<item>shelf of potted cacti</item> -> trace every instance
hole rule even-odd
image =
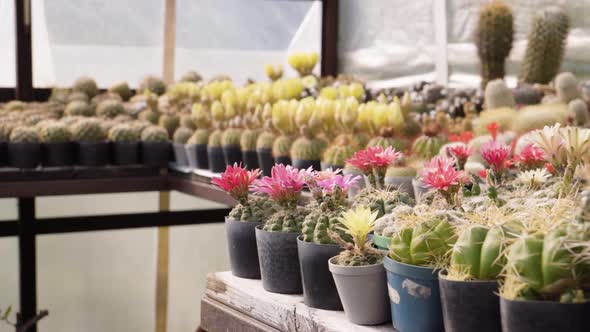
[[[337,234],[331,234],[343,247],[343,251],[329,260],[329,268],[332,273],[347,319],[355,324],[366,325],[375,325],[387,322],[390,318],[390,311],[388,306],[386,276],[383,264],[383,253],[379,250],[372,248],[368,240],[368,236],[374,225],[376,218],[376,213],[365,207],[358,208],[344,212],[339,220],[343,225],[343,231],[352,238],[352,243],[341,240]]]
[[[299,103],[295,100],[288,101],[284,100],[280,100],[272,105],[271,117],[273,126],[280,133],[274,140],[272,148],[272,153],[276,164],[291,165],[292,161],[290,155],[291,147],[293,143],[296,130],[294,117]]]
[[[23,169],[27,169],[36,168],[40,163],[42,159],[42,154],[41,145],[37,131],[31,127],[20,126],[15,128],[11,131],[8,146],[8,161],[10,166]]]
[[[167,166],[170,154],[170,144],[168,132],[163,127],[153,125],[144,129],[141,134],[141,155],[143,164],[152,167],[156,167],[163,168]]]
[[[253,182],[257,179],[260,174],[259,170],[248,170],[236,164],[232,166],[228,165],[226,169],[219,178],[213,178],[211,182],[225,191],[238,202],[226,218],[225,226],[228,243],[230,263],[232,274],[238,277],[252,279],[260,279],[260,270],[256,240],[255,228],[265,222],[267,218],[275,212],[275,207],[273,202],[263,197],[256,195],[249,195],[249,191]]]
[[[71,166],[74,161],[74,153],[71,141],[71,135],[67,126],[63,123],[54,121],[41,125],[39,129],[39,136],[42,143],[43,157],[42,165],[49,167]]]
[[[333,122],[335,129],[326,127],[341,134],[334,137],[329,145],[323,153],[321,163],[322,169],[341,169],[345,167],[345,162],[357,151],[366,144],[358,133],[354,133],[355,127],[358,117],[358,111],[359,105],[357,99],[350,97],[345,100],[336,101],[333,108],[328,102],[320,109],[325,114],[329,114],[332,112],[325,109],[334,108],[334,112],[333,120],[327,122]]]
[[[244,126],[246,127],[242,132],[240,139],[240,145],[244,166],[248,169],[259,169],[258,155],[256,148],[258,138],[262,132],[260,128],[261,114],[261,106],[259,105],[254,113],[244,113]]]
[[[216,100],[211,104],[211,114],[213,121],[213,126],[215,129],[210,133],[207,144],[207,149],[209,168],[212,172],[217,173],[222,172],[225,168],[226,164],[222,147],[222,138],[223,134],[222,125],[224,118],[224,112],[223,107],[220,101]]]
[[[351,242],[351,237],[341,230],[342,225],[339,220],[340,215],[349,207],[346,199],[348,190],[353,187],[360,177],[350,175],[344,176],[339,174],[339,170],[335,171],[330,170],[314,171],[306,175],[306,182],[316,202],[310,207],[311,211],[304,219],[302,231],[303,235],[299,236],[297,242],[303,285],[304,303],[313,308],[329,310],[342,310],[342,305],[327,263],[329,259],[339,254],[342,249],[330,235],[332,233],[337,233],[343,241]]]
[[[113,126],[109,131],[108,137],[112,143],[112,162],[116,165],[134,165],[139,163],[139,132],[127,123],[121,123]]]
[[[209,167],[207,149],[207,145],[211,132],[210,128],[211,122],[211,115],[206,106],[201,103],[196,103],[192,106],[191,115],[196,126],[196,129],[193,134],[189,139],[185,147],[189,164],[191,168],[198,169],[208,169]]]
[[[295,123],[299,129],[300,135],[293,143],[290,152],[291,159],[294,167],[301,169],[306,169],[310,167],[316,170],[322,169],[320,162],[323,151],[326,146],[326,141],[317,136],[321,127],[322,123],[313,98],[309,97],[300,101],[295,116]]]
[[[255,192],[266,195],[278,205],[278,211],[271,215],[264,224],[256,227],[256,236],[263,288],[270,292],[286,294],[302,294],[301,276],[297,245],[297,237],[301,234],[304,218],[310,212],[308,208],[298,204],[304,184],[304,170],[299,170],[288,165],[277,164],[272,168],[272,177],[265,177],[254,182],[253,188]]]
[[[92,118],[86,118],[78,121],[71,126],[72,139],[76,142],[77,150],[77,164],[83,166],[94,167],[107,165],[110,160],[110,148],[106,133],[101,124],[100,120]]]
[[[188,157],[186,146],[188,141],[193,134],[193,130],[187,127],[179,126],[175,131],[173,137],[173,148],[176,166],[185,167],[189,166],[189,162]]]

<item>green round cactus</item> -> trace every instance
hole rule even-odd
[[[515,105],[515,101],[513,93],[506,85],[504,81],[500,79],[490,81],[485,88],[485,94],[484,98],[486,109],[490,110],[505,107],[513,108]]]
[[[39,137],[42,142],[47,143],[54,143],[69,142],[71,138],[71,134],[68,128],[65,124],[57,122],[53,122],[41,126],[39,130]]]
[[[293,139],[291,136],[283,135],[279,135],[275,140],[273,144],[272,151],[273,158],[274,157],[289,157],[292,144],[293,144]]]
[[[21,126],[15,128],[12,130],[9,138],[10,142],[17,143],[39,143],[39,136],[37,132],[34,128]]]
[[[389,147],[393,147],[396,151],[403,151],[409,146],[409,142],[407,140],[399,138],[383,136],[377,136],[368,141],[367,147],[374,147],[379,146],[385,149]]]
[[[329,231],[337,234],[343,240],[350,243],[352,239],[347,233],[342,230],[343,226],[339,219],[342,213],[347,210],[347,204],[342,198],[334,196],[324,196],[322,200],[317,208],[310,209],[312,210],[305,218],[302,226],[303,240],[307,242],[311,242],[319,244],[334,244],[336,243],[329,234]]]
[[[116,100],[108,99],[99,103],[96,109],[96,115],[100,117],[113,118],[124,113],[125,110],[121,102]]]
[[[567,106],[562,103],[548,103],[546,104],[532,105],[524,107],[517,113],[515,118],[512,119],[511,129],[518,134],[522,134],[535,129],[541,129],[545,126],[551,126],[557,123],[566,124],[570,113]]]
[[[227,129],[223,131],[223,134],[221,140],[221,145],[225,146],[230,145],[239,145],[242,132],[242,130],[237,128],[227,128]]]
[[[508,56],[512,48],[513,36],[514,32],[512,11],[507,5],[500,1],[493,1],[483,7],[480,13],[475,35],[475,42],[480,60],[481,64],[481,68],[482,86],[486,86],[487,82],[494,79],[503,78],[505,74],[505,60]]]
[[[274,141],[275,141],[276,137],[276,135],[271,132],[267,131],[263,131],[258,135],[256,143],[256,149],[272,149]]]
[[[303,160],[321,160],[322,153],[325,148],[325,141],[315,137],[314,138],[310,138],[303,136],[301,136],[293,142],[293,145],[291,146],[290,155],[292,159]]]
[[[256,129],[247,129],[242,132],[240,139],[240,143],[241,149],[243,151],[255,151],[258,137],[260,134],[260,130]]]
[[[147,90],[159,96],[164,94],[166,91],[166,84],[160,78],[153,76],[146,76],[140,83],[139,87],[138,88],[138,93],[142,93],[146,90]]]
[[[141,137],[142,131],[153,124],[149,123],[151,122],[138,120],[139,121],[135,121],[130,124],[132,128],[136,133],[138,137]]]
[[[108,136],[111,141],[116,142],[135,142],[139,140],[139,135],[137,131],[131,125],[127,124],[115,124],[109,131]]]
[[[555,84],[556,94],[559,101],[564,103],[568,103],[573,100],[580,97],[579,83],[576,77],[572,73],[568,72],[562,72],[556,76],[555,80]]]
[[[264,222],[276,212],[276,207],[273,201],[267,199],[262,197],[251,195],[248,200],[248,205],[244,205],[239,203],[230,211],[229,216],[230,217],[239,221],[248,222]]]
[[[521,69],[520,77],[524,82],[546,84],[550,82],[558,72],[562,61],[570,25],[570,20],[567,14],[561,9],[557,7],[549,7],[543,11],[533,19],[531,28],[528,37],[528,41]]]
[[[413,203],[407,193],[400,192],[396,190],[391,191],[387,190],[376,189],[370,186],[362,189],[355,197],[353,204],[353,208],[356,208],[360,206],[364,206],[370,208],[371,212],[377,212],[377,218],[380,218],[386,214],[390,214],[399,203],[407,204]]]
[[[322,161],[323,162],[330,165],[336,165],[342,167],[344,167],[346,160],[350,158],[357,150],[354,145],[339,145],[335,144],[330,146],[325,150],[323,154]]]
[[[74,101],[81,101],[87,103],[91,102],[90,101],[90,98],[84,93],[80,91],[73,91],[68,95],[66,99],[66,103],[70,103]]]
[[[82,119],[72,125],[71,130],[73,140],[79,142],[98,142],[102,141],[106,139],[106,135],[100,121],[96,119]]]
[[[108,88],[109,92],[118,94],[122,99],[122,100],[126,101],[130,99],[132,95],[131,89],[126,81],[122,81],[114,83]]]
[[[199,145],[206,144],[208,143],[209,137],[211,133],[212,132],[208,129],[204,128],[198,128],[189,139],[186,144],[192,145],[199,144]]]
[[[173,137],[172,136],[176,130],[180,125],[180,118],[178,115],[174,114],[162,114],[159,118],[158,123],[159,125],[168,131],[170,137]]]
[[[94,111],[91,105],[84,101],[76,100],[68,103],[64,111],[64,115],[69,116],[92,116],[94,115]]]
[[[196,72],[191,70],[182,75],[181,79],[179,80],[182,82],[197,82],[202,81],[202,79],[201,75]]]
[[[190,137],[193,135],[193,131],[189,128],[184,127],[180,127],[174,132],[173,139],[174,143],[182,144],[186,144]]]
[[[223,131],[219,129],[215,129],[210,135],[208,141],[208,146],[215,147],[221,147],[222,145],[222,141]]]
[[[412,147],[412,151],[414,155],[420,158],[428,160],[432,158],[438,154],[441,147],[447,142],[444,138],[436,136],[432,136],[428,134],[424,134],[415,140]]]
[[[265,231],[275,232],[298,233],[302,231],[302,228],[305,217],[309,214],[309,210],[304,207],[299,206],[294,209],[282,209],[275,213],[269,218],[268,218],[263,227]]]
[[[505,262],[503,252],[506,241],[504,231],[501,227],[495,227],[491,228],[478,225],[473,225],[466,228],[461,231],[456,242],[453,247],[451,255],[450,265],[448,269],[448,277],[452,279],[465,280],[494,280],[498,278],[504,266]]]
[[[164,128],[157,126],[152,125],[144,129],[141,134],[141,140],[144,142],[167,142],[169,141],[169,137],[168,133]]]
[[[160,116],[160,113],[157,112],[150,109],[145,109],[138,114],[138,119],[143,121],[147,121],[154,125],[157,124]]]
[[[72,90],[76,92],[81,92],[87,95],[88,98],[92,98],[96,95],[98,94],[98,88],[95,80],[89,77],[79,77],[74,83],[72,87]]]
[[[588,113],[588,106],[584,100],[578,98],[573,100],[569,102],[568,107],[569,113],[574,115],[575,119],[574,124],[577,126],[584,126],[590,120],[590,116]]]
[[[184,127],[189,128],[192,130],[196,130],[197,128],[194,118],[189,114],[185,114],[180,117],[180,127]]]

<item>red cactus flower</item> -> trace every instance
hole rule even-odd
[[[358,151],[350,158],[346,160],[347,163],[354,167],[358,169],[363,173],[366,174],[371,173],[372,169],[372,167],[369,161],[370,161],[370,155],[368,149],[364,150],[362,150]]]
[[[301,195],[301,191],[305,183],[305,174],[307,174],[308,170],[299,170],[289,165],[277,164],[271,169],[271,177],[265,177],[259,180],[254,181],[253,186],[253,190],[256,192],[265,194],[280,204],[286,207],[294,207],[297,203]]]
[[[514,157],[515,160],[519,167],[526,169],[535,169],[543,166],[545,162],[545,151],[535,144],[531,143],[526,145],[519,154]]]
[[[463,170],[468,158],[472,153],[473,149],[468,146],[467,144],[463,143],[447,148],[447,153],[454,157],[456,161],[457,166],[459,170]]]
[[[556,170],[552,163],[547,162],[546,164],[545,162],[545,166],[544,164],[546,170],[550,173],[554,175],[556,174]]]
[[[233,166],[229,164],[219,178],[213,178],[211,182],[225,191],[232,197],[243,204],[247,204],[248,192],[250,187],[256,179],[260,176],[261,172],[259,169],[249,171],[236,163]]]
[[[396,160],[402,156],[402,153],[397,151],[391,147],[384,149],[379,146],[374,147],[369,147],[365,150],[357,151],[352,157],[347,160],[348,163],[366,174],[372,173],[373,169],[381,169],[386,168],[394,164]]]
[[[437,156],[424,164],[424,166],[420,173],[420,177],[423,183],[428,187],[436,189],[440,191],[449,191],[455,189],[467,180],[466,174],[462,171],[456,170],[454,166],[455,162],[453,159],[442,156]]]
[[[488,131],[492,137],[494,141],[496,140],[499,128],[499,127],[498,123],[494,122],[491,123],[486,126],[486,127]]]
[[[486,179],[487,177],[488,172],[487,171],[486,169],[483,169],[478,172],[479,177],[483,178],[481,179]]]
[[[496,141],[490,141],[481,146],[481,156],[492,169],[495,173],[502,171],[504,167],[504,164],[507,159],[509,155],[510,147],[504,144],[500,143]]]
[[[449,135],[449,141],[453,142],[457,142],[468,143],[473,137],[473,133],[470,131],[465,131],[459,135],[453,134]]]

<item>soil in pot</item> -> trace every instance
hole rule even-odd
[[[230,263],[232,274],[237,277],[252,279],[260,279],[260,271],[256,239],[255,227],[263,224],[260,222],[243,222],[227,217],[225,225],[228,243]]]
[[[300,294],[303,292],[297,246],[297,238],[301,233],[293,233],[271,232],[263,230],[262,225],[256,227],[256,239],[258,251],[262,282],[263,288],[267,291],[275,293],[288,294]]]
[[[188,145],[188,143],[185,147],[187,154],[188,162],[190,167],[192,168],[205,169],[209,169],[207,149],[207,144],[196,144]]]
[[[384,180],[386,185],[401,192],[407,193],[411,198],[415,198],[414,188],[412,184],[413,176],[400,176],[388,177],[386,176]]]
[[[43,166],[48,167],[52,167],[69,166],[74,163],[74,153],[73,144],[70,142],[56,142],[54,143],[48,142],[42,144],[43,162],[42,161]]]
[[[282,164],[286,166],[287,165],[292,165],[292,161],[290,157],[286,156],[285,156],[274,157],[276,165],[277,164]]]
[[[94,167],[108,165],[110,158],[110,153],[109,142],[104,141],[102,142],[77,142],[77,164],[81,166]]]
[[[170,151],[170,142],[141,142],[141,152],[142,160],[143,164],[152,167],[163,168],[167,167],[169,159]]]
[[[439,275],[439,284],[445,331],[450,332],[475,331],[480,332],[494,332],[501,331],[501,324],[499,298],[497,294],[498,290],[498,280],[492,280],[488,281],[482,280],[458,281],[446,279],[446,274],[441,272]]]
[[[209,168],[212,172],[216,173],[220,173],[224,171],[226,167],[226,165],[225,160],[223,155],[223,151],[221,147],[216,147],[208,146],[207,148],[208,156]]]
[[[19,168],[26,169],[36,168],[40,163],[42,158],[41,147],[41,143],[18,143],[8,142],[8,157],[9,165],[13,167]]]
[[[309,307],[327,310],[342,310],[343,308],[328,263],[329,259],[339,254],[342,250],[340,246],[335,244],[319,244],[303,241],[301,235],[297,239],[298,253],[301,270],[303,287],[304,303]]]
[[[271,176],[271,170],[275,163],[275,161],[273,157],[272,156],[272,149],[258,149],[257,151],[258,163],[262,171],[263,176]]]
[[[531,301],[509,300],[504,298],[500,298],[500,307],[502,326],[502,331],[507,332],[526,332],[541,331],[588,332],[590,329],[590,302],[580,303],[563,303],[548,301]]]
[[[347,319],[354,324],[365,325],[375,325],[387,322],[390,318],[389,302],[387,298],[387,287],[385,271],[382,263],[373,265],[361,266],[344,266],[335,264],[337,257],[334,257],[329,260],[329,269],[333,276]]]
[[[181,166],[184,167],[189,166],[188,158],[186,149],[185,148],[185,144],[177,143],[173,143],[173,149],[175,161],[177,166]]]
[[[242,154],[240,145],[224,145],[222,147],[225,164],[228,165],[238,164],[238,165],[243,162],[242,158]]]
[[[321,165],[320,160],[305,160],[293,159],[292,162],[293,167],[297,168],[298,169],[306,169],[310,167],[310,166],[313,167],[313,170],[321,170]]]
[[[391,311],[393,326],[398,332],[421,332],[425,331],[434,332],[444,332],[444,328],[439,290],[438,275],[438,271],[431,268],[410,265],[398,262],[386,256],[383,263],[387,272],[387,284],[391,307]]]
[[[139,163],[139,142],[112,142],[112,158],[113,164],[118,165],[134,165]]]
[[[242,151],[242,154],[243,166],[250,170],[258,169],[259,167],[258,159],[258,155],[256,151]]]

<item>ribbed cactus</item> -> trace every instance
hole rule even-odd
[[[319,244],[332,244],[336,242],[330,237],[329,232],[335,232],[345,241],[350,242],[351,238],[342,229],[342,225],[339,220],[342,213],[347,210],[346,202],[341,197],[335,196],[324,196],[321,202],[317,208],[313,208],[311,212],[306,216],[302,226],[303,240],[307,242],[311,242]]]
[[[344,167],[346,160],[350,158],[358,150],[354,145],[350,144],[351,145],[344,145],[334,144],[325,149],[323,154],[322,161],[323,162],[329,165],[335,165],[340,167]]]
[[[100,117],[113,118],[124,113],[125,111],[122,103],[116,100],[108,99],[99,103],[96,109],[96,115]]]
[[[242,133],[240,138],[240,142],[241,150],[244,151],[256,151],[256,146],[258,137],[260,133],[260,130],[256,129],[245,129]]]
[[[174,132],[173,139],[174,143],[182,144],[186,144],[187,142],[193,134],[193,131],[189,128],[184,127],[180,127]]]
[[[567,106],[562,103],[547,103],[545,104],[533,105],[527,106],[522,108],[511,121],[511,127],[513,131],[519,134],[522,134],[535,129],[541,129],[545,126],[551,126],[557,123],[566,124],[571,113],[569,111]]]
[[[270,200],[266,198],[251,195],[248,202],[248,205],[237,204],[229,213],[229,217],[233,218],[240,221],[251,222],[262,222],[266,220],[273,215],[276,211],[276,207],[274,203]]]
[[[98,142],[102,141],[106,139],[106,134],[104,130],[101,125],[101,122],[96,119],[83,119],[72,125],[71,130],[73,140],[79,142]]]
[[[289,136],[283,135],[279,135],[274,141],[272,148],[272,153],[275,158],[278,157],[289,157],[291,148],[293,142],[293,138]]]
[[[119,82],[113,83],[108,89],[109,92],[118,94],[122,99],[122,100],[126,101],[130,99],[132,95],[132,93],[128,84],[126,81],[121,81]]]
[[[473,279],[478,280],[495,280],[501,272],[504,266],[503,250],[506,242],[504,230],[500,227],[489,227],[477,225],[472,225],[460,231],[458,238],[452,249],[450,264],[448,268],[448,277],[452,279],[467,280]]]
[[[227,129],[223,131],[223,134],[221,140],[221,145],[225,146],[228,145],[239,145],[240,143],[241,136],[242,132],[242,130],[238,128],[227,128]]]
[[[290,154],[292,159],[303,160],[320,160],[324,149],[326,145],[325,141],[319,138],[309,138],[302,136],[295,140],[295,141],[291,147]]]
[[[127,124],[115,124],[109,131],[108,136],[111,141],[116,142],[135,142],[139,140],[139,134],[131,125]]]
[[[504,81],[500,79],[489,81],[485,88],[485,105],[488,110],[500,108],[504,107],[513,108],[515,105],[515,101],[514,96],[512,92],[506,85]]]
[[[81,92],[87,95],[88,98],[92,98],[96,95],[98,94],[98,88],[95,80],[89,77],[79,77],[74,83],[72,87],[72,90],[77,92]]]
[[[211,134],[211,130],[204,128],[198,128],[189,139],[186,143],[190,145],[199,144],[207,144],[209,139],[209,135]]]
[[[475,42],[480,60],[481,66],[482,87],[485,87],[488,81],[499,78],[503,78],[505,73],[505,60],[511,51],[513,39],[513,18],[511,9],[501,1],[493,1],[483,7],[480,13],[475,35]]]
[[[305,218],[310,212],[307,208],[303,207],[298,207],[294,209],[282,209],[277,212],[270,217],[266,222],[263,227],[264,230],[272,232],[301,232],[303,224]]]
[[[172,137],[177,128],[180,126],[180,118],[178,115],[174,114],[163,114],[159,117],[158,122],[159,126],[160,126],[167,130],[168,133],[170,137]]]
[[[423,129],[423,134],[414,141],[412,148],[412,154],[420,158],[428,160],[437,155],[442,145],[446,143],[446,140],[438,135],[441,130],[439,126],[435,124],[431,124]]]
[[[163,95],[166,91],[166,85],[160,78],[153,76],[146,76],[140,83],[139,87],[138,88],[138,92],[140,93],[146,90],[147,90],[158,95]]]
[[[256,145],[256,149],[272,149],[276,136],[275,134],[269,131],[264,131],[260,133],[260,134],[257,138]]]
[[[570,20],[567,14],[561,9],[557,7],[551,7],[544,10],[533,19],[531,28],[529,33],[527,46],[521,69],[520,77],[524,82],[546,84],[550,82],[558,72],[562,61],[570,25]]]
[[[398,138],[393,136],[393,132],[389,130],[382,130],[381,135],[373,138],[367,143],[367,147],[372,147],[379,146],[385,148],[392,147],[398,151],[403,151],[408,148],[409,142],[402,138]]]
[[[13,129],[10,135],[10,142],[17,143],[39,143],[39,136],[37,132],[34,128],[21,126],[22,127],[17,127]]]
[[[68,103],[64,111],[64,115],[69,116],[92,116],[94,115],[94,111],[91,105],[90,105],[85,101],[75,100]]]
[[[141,136],[141,140],[144,142],[168,142],[169,140],[168,132],[163,128],[158,126],[149,126],[142,131]]]
[[[65,124],[57,122],[53,122],[44,125],[40,127],[39,132],[39,136],[41,141],[47,143],[51,143],[66,142],[70,141],[71,136],[70,132],[68,128]]]
[[[215,147],[221,147],[222,145],[222,141],[223,131],[218,129],[216,130],[214,130],[210,135],[208,141],[208,146]]]

